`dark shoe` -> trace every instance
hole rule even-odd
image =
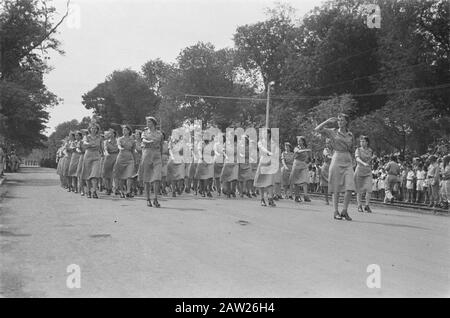
[[[311,198],[310,200],[309,196],[305,196],[304,199],[305,202],[311,202]]]
[[[367,204],[364,209],[364,211],[366,211],[368,213],[372,213],[371,209]]]
[[[358,205],[357,211],[360,212],[364,212],[364,211],[361,205],[359,207]]]
[[[129,191],[126,195],[127,198],[132,198],[135,196],[130,192]]]
[[[98,199],[98,196],[96,191],[94,191],[92,195],[93,198]]]
[[[155,198],[153,201],[153,205],[158,208],[160,207],[160,205],[157,199]]]
[[[278,201],[279,199],[278,195],[275,195],[272,200]]]
[[[207,197],[212,198],[213,197],[211,192],[209,190],[207,193]]]
[[[92,196],[91,191],[88,191],[87,198],[92,198]]]
[[[264,199],[261,199],[261,206],[262,206],[266,207],[267,205]]]
[[[231,196],[234,198],[236,198],[236,194],[233,192],[232,191]]]
[[[176,197],[176,191],[173,191],[172,193],[172,197]]]
[[[335,211],[333,219],[334,218],[336,220],[342,220],[342,216],[338,213],[340,212]]]
[[[348,221],[352,221],[352,218],[348,215],[347,211],[342,211],[341,214],[342,218],[343,218]]]
[[[150,199],[147,199],[147,205],[148,207],[152,207],[152,204]]]
[[[273,198],[272,198],[268,200],[269,202],[269,206],[272,207],[276,207],[276,205]]]
[[[252,196],[248,191],[247,194],[246,194],[248,198],[250,198],[251,200]]]
[[[125,195],[121,190],[120,194],[120,198],[125,198]]]

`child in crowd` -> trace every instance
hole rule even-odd
[[[412,203],[414,199],[413,196],[413,189],[415,174],[412,168],[413,167],[409,165],[407,169],[408,170],[406,176],[406,188],[407,194],[405,200],[405,202]]]

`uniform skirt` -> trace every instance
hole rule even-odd
[[[353,167],[352,158],[349,152],[343,152],[335,151],[332,158],[329,170],[329,174],[328,181],[329,179],[328,193],[341,193],[347,191],[355,191],[354,174]]]
[[[128,150],[121,150],[118,155],[116,159],[116,161],[113,170],[114,177],[120,180],[128,179],[133,177],[135,173],[135,161],[132,152]]]
[[[367,192],[371,193],[372,191],[372,186],[373,180],[372,175],[362,176],[355,174],[355,179],[354,177],[356,193],[362,193]]]
[[[68,176],[72,177],[76,177],[78,176],[77,174],[78,164],[80,159],[82,155],[81,153],[76,153],[76,152],[72,154],[69,166]]]
[[[185,167],[185,177],[189,178],[190,179],[194,179],[197,167],[197,163],[191,162],[193,163],[186,164]]]
[[[161,180],[162,174],[162,160],[161,151],[157,149],[147,148],[142,148],[142,157],[139,168],[139,180],[145,183],[149,183]]]
[[[63,174],[62,175],[63,167],[63,162],[65,157],[61,158],[58,161],[57,167],[57,171],[56,171],[58,175],[62,176]]]
[[[220,178],[221,182],[229,182],[233,181],[238,180],[239,174],[239,164],[237,163],[224,163],[221,174]]]
[[[82,172],[81,176],[83,180],[88,180],[92,178],[100,178],[101,172],[100,159],[100,155],[98,151],[99,150],[93,150],[87,149],[84,155]]]
[[[288,169],[287,169],[283,166],[281,169],[281,182],[282,186],[289,186],[290,184],[290,176],[292,169],[292,165],[287,165]]]
[[[135,173],[134,177],[136,174],[136,173],[139,174],[139,169],[142,158],[142,153],[140,152],[136,152],[134,153],[135,157]],[[139,177],[138,178],[139,180]]]
[[[250,163],[240,163],[239,165],[238,180],[241,182],[245,182],[249,180],[254,180],[254,176],[251,165]]]
[[[117,156],[118,158],[118,153],[111,153],[113,154],[109,154],[105,155],[103,163],[102,172],[102,174],[103,178],[108,179],[112,179],[113,177],[114,166],[116,162]]]
[[[84,160],[84,153],[81,153],[80,156],[77,167],[77,178],[82,179],[83,162]]]
[[[71,154],[67,156],[66,156],[63,164],[62,173],[63,176],[69,176],[69,170],[71,158]]]
[[[214,178],[220,178],[222,172],[223,166],[225,164],[221,163],[214,163]]]
[[[366,192],[370,193],[372,192],[372,188],[373,180],[371,171],[370,167],[360,167],[359,164],[355,171],[354,175],[355,187],[356,193],[362,193]]]
[[[273,186],[274,182],[275,173],[271,174],[263,174],[261,171],[262,166],[260,162],[257,168],[254,181],[254,187],[261,188],[265,188],[271,186]]]
[[[309,184],[310,178],[308,167],[305,161],[295,160],[294,161],[292,169],[290,176],[290,184],[296,185],[305,184]]]
[[[204,180],[210,179],[214,177],[214,164],[212,163],[209,164],[205,162],[200,162],[202,163],[198,163],[197,166],[195,175],[195,179]]]
[[[170,159],[167,165],[167,181],[170,182],[174,181],[183,180],[185,177],[185,164],[183,163],[176,163],[171,159]]]

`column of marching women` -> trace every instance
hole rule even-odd
[[[291,199],[296,203],[311,201],[308,192],[318,188],[324,194],[325,204],[329,204],[329,193],[332,197],[334,219],[351,221],[348,208],[352,194],[356,194],[358,212],[372,212],[370,202],[373,185],[372,171],[373,155],[368,136],[360,136],[358,146],[349,130],[349,117],[344,113],[323,122],[314,129],[326,139],[321,164],[311,168],[312,154],[305,136],[296,136],[296,146],[284,141],[281,153],[272,141],[270,128],[264,131],[259,141],[254,140],[245,134],[240,137],[235,136],[228,140],[225,135],[216,135],[194,132],[194,142],[185,139],[186,135],[172,133],[167,141],[162,132],[157,129],[157,121],[153,116],[146,117],[146,129],[133,131],[132,126],[125,124],[121,126],[120,132],[110,129],[101,134],[99,125],[94,121],[88,129],[70,133],[57,152],[57,172],[61,179],[61,185],[69,191],[88,198],[99,199],[99,191],[108,196],[114,194],[128,200],[137,195],[145,195],[147,207],[160,207],[158,195],[174,197],[191,194],[208,198],[224,196],[229,199],[239,197],[255,198],[259,196],[261,206],[276,207],[275,201],[282,199]],[[339,196],[344,193],[343,207],[339,212]],[[275,160],[279,162],[278,169],[273,171],[271,163]],[[250,150],[256,149],[256,158],[252,161]],[[396,170],[395,165],[386,165],[391,170]],[[233,148],[231,158],[226,149]],[[326,127],[336,123],[336,128]],[[317,183],[313,188],[309,183]]]

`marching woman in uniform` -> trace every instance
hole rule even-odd
[[[133,198],[132,190],[133,182],[133,177],[135,174],[135,159],[134,155],[135,149],[135,139],[131,136],[132,132],[131,126],[127,125],[122,125],[122,137],[117,138],[117,144],[119,151],[113,170],[113,173],[116,180],[118,180],[118,186],[120,193],[121,198]],[[126,194],[123,192],[126,188]]]
[[[360,147],[356,149],[355,154],[357,165],[354,176],[355,180],[355,185],[357,197],[358,212],[365,212],[371,213],[370,205],[370,201],[372,189],[372,184],[373,180],[372,175],[372,169],[371,164],[373,153],[369,146],[369,138],[366,136],[360,136]],[[362,204],[362,196],[365,192],[365,200],[366,204],[363,211]]]
[[[222,187],[221,183],[220,178],[224,163],[224,151],[223,144],[225,141],[225,136],[222,136],[223,140],[221,144],[218,138],[222,138],[219,136],[213,136],[214,148],[214,180],[215,188],[219,196],[221,195],[222,191]]]
[[[63,169],[63,175],[65,179],[65,182],[67,186],[69,192],[73,191],[72,190],[72,186],[71,182],[72,180],[69,174],[70,163],[72,155],[73,149],[73,144],[75,140],[75,133],[71,131],[69,134],[68,139],[65,144],[64,152],[65,156],[64,164]]]
[[[83,160],[82,177],[83,180],[86,180],[88,191],[87,198],[93,198],[98,199],[97,191],[98,185],[98,181],[100,177],[101,173],[101,168],[100,163],[102,142],[99,133],[100,127],[96,122],[90,124],[89,131],[89,135],[87,135],[83,141],[83,147],[85,148],[85,152]]]
[[[276,171],[270,171],[269,167],[273,164],[272,160],[280,160],[274,157],[272,152],[268,150],[271,143],[271,130],[267,129],[266,137],[263,134],[263,137],[258,143],[259,154],[260,158],[255,177],[254,182],[254,187],[259,188],[261,197],[261,206],[267,206],[264,196],[264,192],[267,192],[268,196],[268,200],[269,206],[273,207],[277,206],[276,205],[273,198],[273,191],[274,179]]]
[[[204,149],[209,145],[209,139],[204,139],[202,143],[199,144],[199,157],[195,175],[195,179],[199,182],[200,189],[200,193],[202,197],[209,196],[207,197],[212,197],[211,190],[212,184],[212,180],[214,176],[214,163],[212,162],[207,162],[203,156]],[[214,156],[214,150],[211,149],[211,153],[209,155],[211,161],[213,160]],[[205,134],[205,138],[207,138]]]
[[[141,178],[139,178],[139,168],[142,157],[142,131],[140,130],[135,130],[134,136],[135,144],[135,174],[136,172],[134,179],[135,179],[134,186],[134,192],[136,196],[138,192],[140,196],[141,195],[143,194],[143,190],[144,186],[141,180]]]
[[[168,148],[169,148],[169,161],[167,165],[167,180],[171,185],[172,197],[176,197],[177,191],[180,196],[183,189],[183,184],[185,176],[185,165],[183,159],[183,150],[181,146],[183,136],[180,136],[178,140],[174,138],[170,140]],[[179,151],[176,157],[175,155],[175,151]]]
[[[63,176],[64,156],[64,148],[66,141],[65,139],[62,140],[62,144],[61,146],[57,151],[56,158],[57,156],[57,174],[59,175],[60,179],[60,184],[62,188],[65,188],[65,181]]]
[[[143,182],[147,200],[147,206],[152,207],[150,195],[151,186],[153,185],[154,195],[153,205],[156,207],[160,207],[157,197],[160,185],[162,171],[162,154],[163,136],[161,132],[156,129],[157,121],[153,116],[146,117],[148,130],[145,130],[142,136],[142,145],[143,149],[142,153],[142,157],[139,169],[139,175]]]
[[[110,129],[105,132],[105,139],[103,143],[103,149],[104,157],[102,174],[107,196],[108,195],[111,195],[112,191],[114,175],[113,172],[116,161],[119,151],[116,137],[117,135],[116,130]]]
[[[339,220],[343,218],[348,221],[352,220],[348,213],[348,207],[352,193],[355,189],[353,165],[352,155],[353,153],[354,138],[352,133],[348,130],[349,118],[347,114],[341,114],[336,118],[330,118],[319,125],[315,129],[315,131],[319,132],[330,138],[333,147],[334,153],[330,164],[329,177],[328,181],[329,185],[328,192],[333,194],[334,219]],[[345,191],[343,209],[340,214],[338,210],[339,194]],[[330,123],[335,123],[338,122],[338,128],[325,128],[324,126]]]
[[[243,198],[245,194],[248,198],[252,198],[251,194],[252,188],[252,184],[254,180],[254,175],[252,171],[252,167],[250,163],[250,145],[249,136],[242,136],[245,149],[240,151],[239,151],[238,155],[240,159],[239,166],[239,173],[238,178],[239,186],[239,190],[241,198]]]
[[[76,152],[80,154],[80,157],[78,162],[77,171],[78,186],[78,190],[81,196],[84,196],[85,194],[86,180],[83,179],[82,173],[85,150],[85,149],[83,141],[88,134],[88,130],[86,129],[82,129],[80,130],[82,138],[81,140],[77,145]]]
[[[293,198],[292,193],[292,189],[290,181],[290,176],[292,169],[294,161],[294,154],[291,150],[291,145],[289,142],[285,142],[284,145],[284,150],[282,154],[281,155],[281,162],[282,166],[281,170],[282,180],[281,180],[285,195],[285,198],[291,199]]]
[[[325,145],[325,147],[323,151],[323,161],[322,165],[320,169],[320,184],[323,194],[324,192],[325,197],[325,201],[327,205],[329,205],[328,182],[329,169],[331,161],[333,154],[333,150],[331,146],[331,140],[328,138],[326,138]]]
[[[168,142],[165,137],[165,133],[161,133],[163,134],[163,138],[162,153],[162,173],[161,188],[162,188],[161,192],[163,195],[167,195],[166,189],[168,185],[167,178],[169,156],[170,158]]]
[[[236,197],[236,182],[238,181],[239,171],[239,165],[237,162],[237,138],[238,137],[234,136],[234,142],[229,146],[234,147],[234,158],[229,158],[224,150],[223,152],[225,160],[221,174],[220,180],[224,188],[224,195],[225,193],[229,199],[231,196]]]
[[[290,176],[290,182],[295,191],[295,202],[301,202],[299,192],[299,187],[303,185],[304,197],[304,202],[310,202],[308,195],[308,186],[310,179],[309,171],[308,167],[308,163],[311,159],[311,150],[307,148],[306,138],[303,136],[297,136],[297,145],[294,149],[294,161],[292,169]]]
[[[79,161],[82,155],[79,151],[78,153],[77,150],[81,145],[82,139],[83,137],[81,132],[78,130],[75,134],[75,140],[72,144],[72,154],[70,163],[69,168],[69,176],[72,180],[72,188],[74,193],[78,193],[78,177],[77,173]]]

